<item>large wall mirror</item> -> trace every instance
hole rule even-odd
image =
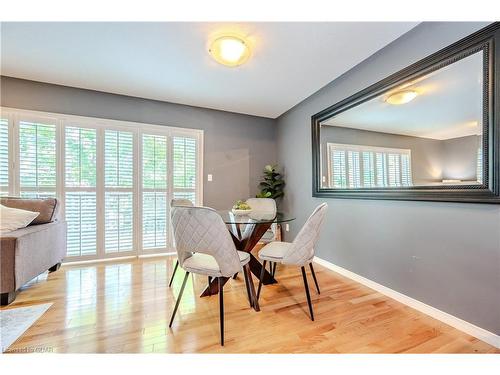
[[[499,87],[497,74],[500,54],[495,48],[495,40],[499,46],[499,24],[495,23],[480,31],[354,95],[328,108],[312,117],[313,162],[313,196],[345,198],[426,200],[499,203],[499,130],[494,89]]]

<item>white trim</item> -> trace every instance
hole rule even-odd
[[[163,252],[159,253],[143,254],[135,255],[131,255],[115,257],[102,258],[98,259],[76,260],[71,259],[71,261],[61,263],[61,266],[73,266],[82,264],[86,264],[101,263],[113,261],[120,261],[131,260],[139,258],[148,258],[165,257],[174,255],[178,254],[175,252]]]
[[[373,281],[332,263],[315,256],[314,261],[328,269],[366,286],[374,290],[414,309],[432,317],[461,331],[479,339],[497,348],[500,348],[500,336],[486,330],[473,324],[424,303]]]

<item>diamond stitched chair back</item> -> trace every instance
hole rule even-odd
[[[293,242],[272,242],[263,247],[259,252],[259,258],[263,261],[263,265],[257,293],[257,301],[259,297],[263,281],[265,268],[268,261],[275,267],[277,263],[300,266],[302,274],[311,320],[314,321],[314,317],[305,268],[308,263],[319,295],[320,291],[319,286],[314,270],[312,262],[314,257],[314,249],[319,238],[321,228],[325,218],[328,206],[326,203],[321,203],[313,212],[306,221]]]
[[[275,214],[277,209],[276,206],[276,202],[274,199],[268,198],[249,198],[246,202],[251,208],[253,211],[264,212],[271,212]]]
[[[236,250],[233,240],[221,217],[215,210],[205,207],[186,207],[181,206],[172,208],[171,213],[172,224],[179,264],[186,272],[171,318],[169,327],[171,327],[183,293],[190,272],[208,276],[209,285],[213,277],[218,277],[219,296],[221,345],[224,345],[224,322],[223,287],[226,279],[243,270],[250,307],[258,309],[258,305],[253,286],[249,265],[250,257],[248,253]]]
[[[185,262],[196,253],[212,256],[217,264],[220,272],[215,273],[209,270],[200,269],[201,273],[216,277],[220,276],[229,277],[242,270],[237,250],[226,227],[219,214],[211,208],[201,207],[173,207],[172,212],[172,222],[174,235],[179,262],[181,267],[185,268]]]
[[[250,198],[245,201],[250,206],[253,215],[260,213],[263,214],[269,214],[275,216],[277,211],[276,202],[274,199],[266,198]],[[263,237],[260,242],[269,242],[269,238],[274,238],[275,233],[276,229],[276,224],[272,224],[271,228],[261,237]],[[242,238],[246,238],[252,233],[253,229],[253,224],[248,224],[242,229],[241,234]],[[237,233],[237,231],[233,223],[233,233]]]
[[[178,207],[180,206],[193,207],[194,205],[191,200],[182,198],[179,198],[175,199],[175,198],[171,200],[171,207]]]
[[[293,246],[291,247],[284,253],[282,263],[286,264],[303,266],[303,265],[311,262],[314,256],[314,249],[319,238],[321,227],[326,215],[328,205],[324,203],[316,208],[307,220],[293,241]]]
[[[179,198],[181,199],[173,199],[172,198],[170,206],[172,210],[173,207],[185,206],[186,207],[192,207],[194,206],[191,200],[187,199]],[[174,278],[177,271],[179,265],[179,261],[177,260],[174,267],[169,283],[169,287],[171,287]],[[171,236],[173,237],[172,225],[169,225],[169,231]],[[175,240],[174,242],[174,247],[175,245]]]

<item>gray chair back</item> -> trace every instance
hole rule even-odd
[[[268,198],[249,198],[246,202],[251,208],[253,212],[254,211],[266,213],[271,213],[276,214],[277,209],[276,206],[276,202],[274,199]]]
[[[283,263],[288,264],[299,265],[301,266],[311,261],[314,256],[314,249],[319,238],[321,226],[324,221],[328,207],[327,203],[321,203],[313,212],[307,220],[294,240],[293,245],[283,256]]]
[[[179,263],[182,267],[185,261],[195,253],[201,253],[211,255],[217,263],[221,272],[222,276],[231,277],[236,273],[241,271],[241,264],[238,253],[232,240],[231,236],[219,214],[213,209],[205,207],[190,207],[180,206],[172,208],[171,215],[174,236]]]
[[[182,198],[176,199],[175,198],[171,200],[171,207],[182,206],[193,207],[194,205],[191,200]]]

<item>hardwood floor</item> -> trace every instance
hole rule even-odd
[[[500,353],[500,350],[318,265],[315,268],[321,289],[321,295],[316,294],[310,273],[308,273],[315,315],[314,323],[309,318],[300,268],[277,266],[278,284],[264,286],[260,298],[261,312],[256,312],[249,307],[243,276],[226,284],[224,296],[226,317],[225,346],[219,346],[218,296],[198,298],[206,283],[206,277],[190,276],[172,329],[168,329],[168,321],[185,272],[179,269],[172,287],[168,289],[168,278],[175,262],[176,257],[159,257],[61,267],[56,273],[41,275],[24,287],[10,308],[52,302],[53,306],[9,348],[13,351],[40,348],[54,352],[85,353],[146,352],[282,353]]]

